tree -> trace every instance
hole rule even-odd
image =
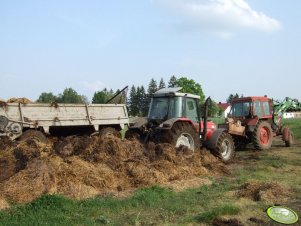
[[[127,90],[125,90],[122,92],[121,93],[119,89],[116,89],[118,90],[114,93],[113,91],[112,95],[110,90],[110,98],[111,98],[118,93],[118,95],[113,98],[115,99],[111,99],[113,100],[109,102],[111,103],[120,104],[126,104],[127,100],[126,95],[127,97]]]
[[[148,87],[146,96],[146,100],[145,104],[148,106],[149,106],[151,99],[152,95],[158,90],[157,82],[152,78],[150,82]]]
[[[173,75],[170,79],[168,83],[168,88],[172,88],[177,86],[177,78]]]
[[[158,90],[157,82],[152,78],[149,84],[147,92],[149,96],[150,95],[151,96],[153,94]]]
[[[139,108],[138,104],[137,95],[136,87],[133,85],[131,88],[129,96],[128,104],[129,108],[129,114],[132,116],[136,116],[138,114]]]
[[[219,107],[218,116],[223,116],[225,114],[223,114],[225,111],[223,108]]]
[[[148,99],[148,97],[145,90],[144,86],[141,86],[137,91],[137,93],[138,97],[137,97],[140,108],[140,112],[139,115],[143,117],[147,115],[149,107],[148,104],[149,104]]]
[[[95,104],[101,104],[106,103],[106,102],[109,98],[108,99],[108,94],[103,90],[104,91],[99,91],[94,93],[94,95],[92,99],[92,103]]]
[[[200,103],[203,103],[205,98],[202,88],[200,84],[195,82],[194,80],[186,78],[187,77],[182,77],[178,79],[177,78],[176,86],[184,88],[182,90],[182,92],[198,95],[200,96]]]
[[[44,92],[43,92],[39,97],[37,101],[35,102],[42,103],[48,103],[57,102],[58,97],[56,96],[51,92],[48,93]]]
[[[228,102],[226,103],[230,103],[235,99],[241,97],[243,97],[243,95],[242,93],[240,97],[238,93],[235,94],[230,94],[226,101]]]
[[[220,109],[222,109],[218,106],[216,102],[212,100],[208,110],[208,116],[211,117],[215,117],[220,116]]]
[[[108,92],[108,89],[105,88],[101,91],[95,92],[93,97],[92,99],[92,103],[96,103],[100,104],[107,103],[109,100],[109,103],[122,104],[122,103],[125,104],[126,102],[126,96],[124,92],[120,93],[120,94],[114,97],[115,93],[116,94],[121,91],[118,89],[114,94],[114,92],[111,88]],[[110,100],[113,96],[114,98],[115,99]]]
[[[85,104],[89,104],[89,102],[88,98],[84,95],[80,95],[81,98],[83,103]]]
[[[162,89],[166,87],[165,83],[162,77],[159,84],[159,89]]]
[[[81,95],[78,94],[74,89],[70,88],[66,88],[63,93],[64,94],[59,94],[58,101],[56,102],[61,103],[84,103],[84,101]]]
[[[148,101],[147,96],[145,90],[146,89],[142,86],[138,87],[137,86],[137,91],[136,95],[138,106],[138,116],[142,117],[147,115],[148,109]]]

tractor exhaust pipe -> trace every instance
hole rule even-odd
[[[105,104],[108,104],[109,103],[114,99],[121,93],[126,92],[124,91],[128,89],[128,86],[124,87],[121,91],[117,91],[117,92],[113,97],[108,100],[107,100]],[[121,103],[121,99],[120,97],[119,104]],[[125,95],[126,97],[126,94]]]
[[[208,115],[209,104],[211,104],[211,99],[212,98],[208,97],[205,102],[204,107],[204,113],[203,118],[204,120],[203,125],[204,129],[203,127],[203,132],[202,136],[203,142],[206,142],[207,131],[207,127]]]

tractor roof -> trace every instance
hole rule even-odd
[[[154,97],[158,97],[171,96],[183,96],[192,98],[196,99],[200,99],[200,96],[192,94],[186,93],[184,93],[178,92],[184,88],[180,87],[175,87],[173,88],[164,88],[157,91],[153,94]]]
[[[240,102],[253,101],[257,100],[264,101],[270,101],[271,99],[265,96],[250,96],[252,97],[247,97],[237,98],[232,101],[233,102]]]

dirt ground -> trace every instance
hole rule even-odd
[[[45,194],[62,194],[70,198],[81,199],[104,195],[111,195],[122,196],[135,189],[157,184],[167,186],[177,191],[202,184],[210,184],[211,180],[199,178],[207,176],[222,175],[229,172],[227,167],[206,150],[203,155],[198,152],[193,152],[184,148],[176,149],[167,144],[158,144],[150,143],[145,147],[137,141],[122,140],[117,138],[103,139],[99,137],[78,137],[74,136],[59,139],[54,137],[47,145],[33,141],[19,142],[12,142],[7,139],[0,139],[0,191],[2,203],[10,202],[17,203],[28,203]]]

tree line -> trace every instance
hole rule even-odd
[[[74,89],[70,88],[66,88],[61,94],[55,95],[51,92],[43,92],[39,97],[36,102],[41,103],[54,103],[52,102],[61,103],[87,103],[89,102],[87,97],[83,95],[79,95]]]
[[[113,103],[126,103],[128,107],[129,115],[132,116],[138,116],[143,117],[147,115],[149,108],[151,97],[157,90],[164,88],[181,87],[183,88],[182,92],[184,92],[199,95],[200,97],[200,104],[201,110],[205,100],[205,96],[202,89],[201,85],[195,81],[186,77],[175,78],[175,76],[171,76],[167,84],[165,82],[162,77],[158,82],[152,78],[149,83],[147,89],[143,86],[132,85],[129,90],[128,96],[120,94],[118,97],[114,98]],[[42,103],[50,103],[54,102],[59,103],[76,103],[87,104],[90,102],[86,96],[78,94],[74,89],[70,88],[66,88],[61,94],[55,95],[50,92],[43,92],[38,98],[37,102]],[[113,97],[119,90],[115,91],[111,89],[109,90],[105,88],[103,90],[95,92],[91,102],[94,104],[101,104],[105,103]],[[215,101],[213,101],[209,107],[209,116],[220,116],[224,109],[219,108]],[[239,96],[237,93],[235,94],[230,94],[227,100],[228,103]]]

